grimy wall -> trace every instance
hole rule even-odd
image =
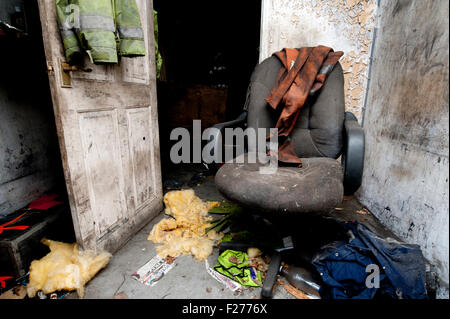
[[[447,0],[398,0],[394,1],[381,1],[378,11],[377,36],[374,45],[371,79],[368,90],[367,107],[363,125],[366,135],[366,148],[365,167],[362,187],[359,192],[359,198],[381,221],[407,242],[419,244],[425,256],[439,268],[442,283],[448,287],[449,271],[449,93],[448,85],[449,33],[448,19],[449,15],[449,4]],[[442,293],[448,297],[448,290],[443,289]]]
[[[19,66],[14,70],[3,73],[9,77],[0,78],[0,216],[10,213],[25,206],[55,185],[55,176],[61,166],[53,114],[51,110],[51,100],[44,95],[49,95],[49,88],[36,83],[46,79],[38,78],[31,71],[25,78],[17,76],[26,74],[34,67],[25,63],[30,67],[29,71]],[[38,92],[32,88],[33,84],[39,87],[45,92]],[[20,61],[11,58],[10,63],[20,63]]]
[[[358,198],[388,227],[407,242],[420,245],[426,258],[438,268],[442,286],[440,296],[448,297],[449,263],[449,150],[448,37],[449,4],[447,0],[336,0],[327,1],[304,0],[263,0],[260,60],[285,47],[313,46],[323,44],[346,53],[340,61],[343,66],[346,89],[346,109],[355,113],[363,125],[366,135],[366,150],[365,167],[362,186],[357,194]]]
[[[285,48],[295,48],[309,46],[325,45],[331,47],[336,51],[343,51],[344,55],[340,61],[344,70],[346,109],[353,112],[360,121],[362,118],[369,70],[371,46],[376,18],[376,0],[331,0],[327,1],[311,0],[262,0],[262,22],[261,27],[260,62],[275,52]]]
[[[13,38],[2,36],[0,40],[0,65],[1,69],[0,86],[0,216],[10,213],[23,207],[59,183],[64,183],[62,168],[47,74],[38,13],[28,18],[29,25],[28,36],[20,38]],[[1,2],[0,11],[4,17],[14,11],[14,6],[7,5],[21,5],[23,1]]]

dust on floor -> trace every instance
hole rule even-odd
[[[131,299],[220,299],[224,298],[235,299],[251,299],[260,298],[261,288],[246,288],[240,293],[229,290],[207,273],[204,262],[196,262],[192,256],[181,256],[176,259],[174,268],[167,273],[155,286],[149,287],[132,278],[131,275],[156,255],[156,245],[146,239],[155,224],[166,217],[162,211],[157,217],[144,227],[123,247],[113,255],[108,266],[96,275],[85,287],[85,299],[109,299],[121,293]],[[184,183],[183,188],[193,188],[197,196],[204,200],[225,200],[216,189],[213,176],[205,177],[198,183],[191,187],[187,185],[191,177],[203,169],[200,167],[184,167],[178,170],[173,170],[165,178],[175,178]],[[370,214],[356,213],[364,208],[353,198],[344,201],[342,206],[337,209],[333,214],[337,219],[346,220],[356,220],[369,226],[380,234],[387,236],[393,236],[391,232],[382,226],[374,216]],[[296,299],[285,290],[281,284],[274,288],[274,299]],[[218,248],[214,248],[213,253],[207,258],[209,265],[216,265],[218,254]],[[71,293],[64,298],[78,298],[76,293]]]

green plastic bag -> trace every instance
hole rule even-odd
[[[232,250],[225,250],[218,258],[218,263],[214,266],[214,270],[231,279],[239,283],[244,286],[258,287],[262,286],[261,272],[253,267],[251,267],[248,261],[248,257],[246,253]]]

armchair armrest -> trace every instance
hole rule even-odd
[[[217,124],[212,127],[219,129],[221,131],[226,128],[236,127],[241,125],[245,123],[247,119],[247,115],[248,113],[247,111],[243,111],[237,118],[231,121],[220,123]]]
[[[248,111],[244,111],[235,119],[227,122],[219,123],[211,127],[217,129],[212,132],[208,143],[213,143],[210,154],[214,157],[217,153],[219,148],[222,148],[223,143],[222,142],[222,138],[225,128],[232,128],[241,127],[246,124],[247,117]],[[218,170],[219,166],[218,163],[214,162],[209,164],[206,164],[210,170],[214,172]]]
[[[359,124],[356,117],[350,112],[345,112],[344,129],[344,148],[342,156],[342,164],[344,168],[344,194],[348,196],[357,191],[361,184],[364,164],[365,141],[364,132],[362,128]]]

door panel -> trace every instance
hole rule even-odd
[[[80,118],[80,131],[82,135],[82,147],[85,169],[87,174],[88,180],[89,195],[91,200],[91,208],[97,213],[96,224],[99,236],[103,236],[106,231],[114,226],[122,219],[126,209],[124,195],[121,191],[124,186],[118,131],[118,126],[116,110],[108,110],[110,111],[88,112],[81,113]]]
[[[134,234],[162,210],[162,191],[159,152],[159,139],[157,117],[152,1],[137,0],[145,36],[147,52],[146,57],[122,58],[119,65],[92,65],[86,57],[86,67],[91,68],[93,72],[71,71],[71,87],[62,87],[59,61],[64,59],[62,43],[58,31],[54,0],[39,0],[39,5],[47,62],[54,67],[49,73],[50,84],[66,182],[77,241],[84,248],[106,249],[112,253],[119,248]]]
[[[72,75],[75,79],[96,80],[94,81],[114,81],[114,70],[113,66],[104,65],[102,66],[97,66],[93,68],[92,72],[73,72]],[[84,65],[89,65],[89,58],[85,56],[84,61]]]
[[[149,107],[144,107],[146,108],[127,109],[131,160],[132,165],[135,206],[139,207],[146,203],[151,198],[152,188],[146,181],[152,179],[151,154],[152,137],[147,134],[151,129],[149,118]]]
[[[140,83],[144,84],[148,83],[148,73],[143,71],[148,68],[147,63],[148,61],[142,57],[138,57],[134,58],[123,58],[122,67],[123,81],[133,83]]]

